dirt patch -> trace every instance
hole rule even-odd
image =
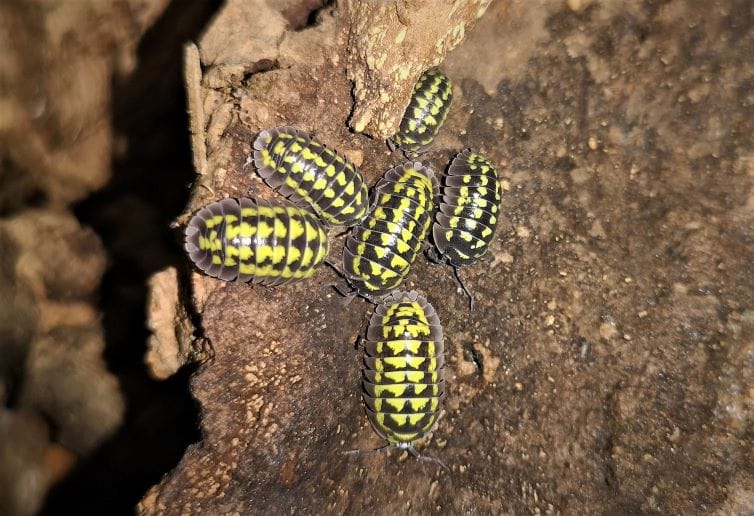
[[[455,150],[469,146],[480,150],[500,166],[504,215],[488,258],[462,272],[476,295],[476,311],[470,312],[449,271],[418,260],[405,285],[426,292],[443,320],[449,353],[449,391],[446,412],[425,450],[452,467],[449,475],[397,453],[352,459],[340,452],[380,446],[368,425],[359,399],[357,335],[363,331],[372,307],[359,299],[347,304],[327,287],[340,279],[331,271],[322,268],[310,283],[277,289],[221,284],[204,305],[204,328],[217,354],[194,378],[193,389],[203,407],[204,444],[188,451],[179,467],[142,501],[142,512],[197,510],[360,512],[376,508],[387,513],[657,512],[668,513],[751,509],[751,424],[754,399],[751,255],[754,250],[752,111],[754,88],[752,13],[748,3],[650,2],[624,9],[610,1],[562,3],[495,2],[465,42],[450,53],[444,69],[457,88],[449,119],[425,160],[441,171]],[[370,184],[397,159],[381,142],[346,133],[351,88],[343,76],[321,73],[345,63],[345,40],[332,40],[331,55],[311,66],[253,74],[242,96],[241,123],[233,129],[237,159],[221,186],[226,194],[265,193],[265,186],[242,168],[255,127],[290,122],[317,133],[329,144],[360,154]],[[317,28],[322,36],[335,28],[326,22]],[[300,78],[285,87],[282,78]]]
[[[664,0],[627,3],[615,0],[493,1],[479,22],[473,20],[485,2],[457,2],[464,22],[446,26],[430,1],[385,2],[379,23],[387,23],[387,41],[371,26],[348,21],[371,3],[314,0],[228,2],[200,35],[210,8],[188,12],[180,2],[75,2],[59,8],[13,3],[1,7],[0,25],[13,37],[0,61],[0,508],[32,514],[53,482],[60,482],[47,507],[90,508],[136,501],[146,487],[162,477],[138,506],[142,513],[754,513],[754,13],[750,1]],[[346,456],[343,451],[370,450],[384,443],[371,431],[360,398],[360,353],[355,344],[374,308],[361,299],[345,300],[330,288],[343,280],[327,267],[306,282],[278,288],[225,284],[192,271],[167,230],[170,219],[178,227],[201,206],[227,196],[276,197],[247,163],[252,139],[262,129],[291,123],[356,160],[370,185],[402,158],[382,141],[403,111],[412,78],[449,51],[441,66],[455,86],[451,112],[431,150],[421,158],[439,171],[464,147],[476,148],[498,165],[504,201],[499,226],[487,258],[460,272],[475,295],[475,312],[450,272],[419,257],[404,286],[422,291],[436,308],[446,333],[448,393],[444,413],[420,452],[442,459],[451,473],[394,450],[382,455]],[[197,41],[184,49],[196,178],[186,148],[172,139],[180,46],[176,42]],[[145,307],[153,306],[150,366],[159,383],[147,377]],[[409,72],[398,82],[381,75],[386,66],[404,65]],[[345,238],[332,231],[332,257],[339,258]],[[200,406],[201,442],[186,385]],[[71,213],[71,205],[111,183]]]

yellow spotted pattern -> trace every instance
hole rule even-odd
[[[379,305],[371,318],[364,343],[365,355],[364,366],[363,395],[369,420],[376,431],[392,445],[406,445],[422,437],[435,426],[445,394],[444,367],[444,350],[442,330],[438,316],[426,299],[415,292],[398,292],[392,294]]]
[[[329,249],[329,241],[324,227],[313,213],[287,203],[274,204],[245,198],[223,200],[209,205],[197,213],[190,221],[185,232],[185,249],[196,266],[209,275],[225,280],[277,285],[310,277],[318,266],[326,259]]]
[[[454,158],[443,181],[441,192],[440,208],[436,215],[432,231],[433,239],[442,260],[455,267],[462,267],[472,264],[486,253],[492,240],[498,221],[501,197],[499,180],[495,168],[487,158],[470,150],[465,150]]]
[[[372,299],[385,295],[399,287],[406,276],[428,234],[438,190],[438,184],[433,171],[418,162],[406,162],[389,170],[375,187],[373,207],[362,223],[349,235],[344,249],[343,262],[344,275],[359,295]]]
[[[398,131],[391,139],[394,145],[407,152],[413,154],[423,152],[432,142],[446,118],[449,111],[453,96],[451,83],[448,78],[437,69],[429,69],[421,75],[414,88],[411,99],[402,119]]]
[[[354,164],[349,161],[345,156],[313,139],[307,134],[292,127],[278,127],[260,133],[253,144],[253,162],[261,177],[274,189],[295,202],[307,203],[326,223],[336,226],[353,226],[364,218],[368,209],[368,192],[363,177]]]

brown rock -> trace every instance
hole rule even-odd
[[[43,419],[31,412],[9,410],[1,407],[0,412],[0,513],[20,516],[36,514],[41,507],[44,494],[49,486],[51,478],[45,464],[45,451],[48,445],[48,429]]]
[[[750,58],[754,35],[748,2],[725,1],[712,10],[706,2],[631,3],[596,2],[496,3],[491,9],[499,23],[481,24],[449,57],[444,70],[462,91],[434,147],[422,158],[441,170],[458,146],[479,149],[498,165],[504,191],[500,223],[488,257],[462,271],[476,298],[476,310],[470,313],[449,272],[418,258],[404,286],[425,291],[445,326],[450,377],[445,415],[421,452],[441,458],[452,470],[451,476],[400,453],[346,458],[343,450],[376,448],[382,444],[367,424],[360,398],[358,353],[352,346],[373,308],[359,299],[348,303],[332,294],[327,285],[341,281],[331,270],[321,269],[309,282],[273,289],[200,279],[202,328],[216,350],[215,360],[199,368],[191,387],[202,408],[203,445],[189,448],[178,467],[150,490],[138,509],[142,513],[192,512],[463,513],[746,513],[751,492],[751,380],[754,228],[754,150]],[[352,106],[343,64],[367,59],[357,46],[337,38],[339,26],[323,11],[317,30],[333,36],[316,47],[331,52],[308,67],[292,56],[293,68],[254,73],[238,92],[239,119],[216,144],[223,152],[208,157],[213,189],[206,198],[245,193],[274,196],[244,165],[257,124],[297,123],[337,147],[361,150],[369,185],[397,159],[379,142],[343,130]],[[355,37],[364,42],[377,39],[365,22]],[[427,6],[421,1],[383,4],[412,10]],[[343,238],[334,238],[333,256],[337,261]],[[402,110],[390,108],[378,117],[394,117]]]
[[[491,0],[464,0],[453,2],[434,2],[423,0],[408,2],[373,2],[366,0],[350,0],[343,3],[343,13],[348,21],[348,76],[354,83],[355,106],[349,124],[355,131],[387,139],[395,133],[410,99],[413,88],[420,75],[426,70],[441,63],[446,53],[456,47],[463,39],[465,34],[484,13]]]
[[[57,205],[78,201],[109,180],[113,139],[110,121],[110,91],[116,55],[123,72],[128,72],[134,65],[137,41],[167,4],[167,0],[148,2],[137,0],[111,3],[94,0],[83,0],[74,2],[56,1],[39,4],[6,1],[0,5],[0,46],[5,49],[0,59],[4,82],[0,97],[0,145],[3,149],[3,180],[10,179],[0,192],[0,210],[16,209],[26,201],[40,196]]]
[[[16,273],[19,279],[32,287],[39,299],[64,300],[90,297],[98,287],[106,264],[105,252],[98,236],[90,228],[82,228],[71,214],[61,210],[28,210],[16,216],[0,221],[0,231],[5,232],[17,248]]]
[[[116,430],[123,417],[124,403],[114,376],[107,371],[102,356],[104,342],[102,332],[92,328],[58,327],[33,341],[27,362],[26,377],[21,396],[21,405],[28,409],[39,411],[55,424],[56,431],[55,440],[76,454],[84,455],[92,451]]]
[[[209,344],[195,336],[196,331],[179,295],[177,272],[173,267],[154,274],[149,280],[149,296],[147,308],[148,326],[151,332],[148,342],[148,349],[145,361],[152,375],[159,379],[165,379],[177,372],[179,368],[189,362],[208,358],[207,354],[211,354]]]

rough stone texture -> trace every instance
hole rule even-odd
[[[346,0],[340,3],[348,25],[348,76],[354,83],[353,93],[355,102],[349,124],[355,131],[385,139],[396,133],[416,81],[425,70],[442,62],[446,54],[458,45],[477,19],[483,15],[491,0],[394,0],[386,1],[364,0]]]
[[[173,375],[185,364],[208,359],[211,355],[211,349],[204,339],[197,336],[197,331],[192,322],[191,315],[187,311],[187,304],[180,292],[177,270],[171,267],[157,273],[150,278],[149,287],[149,297],[147,307],[147,324],[151,334],[148,343],[148,349],[145,361],[152,376],[158,379],[166,379]]]
[[[101,331],[96,328],[84,327],[59,326],[32,343],[26,365],[27,371],[20,399],[23,406],[43,414],[53,425],[56,430],[55,441],[82,457],[90,453],[116,430],[123,418],[124,406],[115,378],[107,370],[101,355],[104,349],[104,338]]]
[[[180,249],[167,226],[185,204],[191,169],[184,140],[185,122],[179,75],[179,46],[196,37],[220,2],[170,2],[166,0],[52,0],[0,1],[0,215],[0,514],[72,513],[72,514],[128,513],[146,489],[176,463],[187,443],[197,441],[195,409],[186,388],[185,370],[162,383],[149,378],[142,359],[148,333],[144,324],[146,276],[181,259]]]
[[[0,467],[0,511],[5,514],[22,516],[36,514],[40,508],[42,499],[50,481],[50,475],[45,465],[45,451],[49,439],[47,426],[40,416],[30,412],[9,410],[3,407],[0,411],[0,463],[4,467]]]
[[[244,76],[254,72],[258,69],[271,66],[277,57],[279,43],[282,39],[287,27],[286,21],[282,13],[269,2],[229,1],[216,18],[198,43],[203,64],[208,67],[204,75],[204,81],[210,87],[221,88],[227,85],[240,82]],[[248,37],[249,33],[255,36]]]
[[[270,70],[239,79],[238,74],[221,75],[222,81],[215,81],[219,70],[229,70],[234,67],[219,63],[197,62],[195,53],[189,49],[186,76],[194,146],[194,162],[202,165],[186,210],[176,221],[183,225],[195,211],[223,195],[239,196],[249,193],[265,198],[273,195],[246,161],[251,149],[251,141],[261,129],[291,122],[298,127],[312,133],[327,145],[339,144],[339,150],[351,155],[363,152],[363,138],[356,138],[348,132],[345,119],[351,104],[350,83],[341,69],[343,59],[337,50],[345,45],[345,31],[331,9],[321,11],[312,25],[303,30],[286,32],[276,39],[272,48],[258,54],[244,69],[258,67]],[[265,32],[257,33],[249,27],[243,32],[237,25],[242,22],[251,27],[264,22],[264,14],[271,9],[265,1],[251,2],[258,7],[257,16],[238,19],[228,15],[239,9],[251,9],[244,0],[231,0],[219,14],[203,38],[213,40],[236,41],[230,36],[240,31],[247,35],[242,45],[256,47],[270,44]],[[333,105],[342,106],[343,116],[336,120],[331,114]],[[201,82],[197,81],[199,65],[210,66]],[[269,14],[276,21],[281,15],[278,11],[287,3],[281,5]],[[304,86],[300,89],[291,89],[293,84]]]
[[[26,359],[31,341],[37,330],[39,315],[32,290],[26,283],[16,281],[16,263],[18,256],[18,249],[12,238],[4,231],[0,231],[0,285],[0,336],[0,399],[4,407],[11,400],[22,376]]]
[[[754,281],[750,266],[754,250],[754,65],[754,15],[750,1],[667,1],[636,3],[495,1],[467,40],[451,53],[444,69],[456,86],[454,105],[439,138],[423,159],[442,170],[454,151],[470,145],[498,163],[503,191],[503,217],[488,258],[461,272],[476,296],[476,310],[470,313],[450,271],[417,259],[405,286],[425,292],[443,320],[449,355],[449,389],[444,416],[423,451],[449,464],[451,475],[399,453],[347,458],[340,452],[382,445],[368,425],[359,396],[359,351],[353,347],[373,308],[366,301],[340,299],[328,286],[340,281],[332,270],[322,269],[308,282],[275,289],[219,282],[196,274],[193,283],[204,330],[217,355],[194,375],[192,389],[202,407],[203,443],[189,448],[179,466],[148,493],[138,508],[143,514],[200,512],[465,513],[745,513],[753,511],[752,422],[754,415]],[[330,14],[323,11],[318,25],[291,34],[291,48],[308,49],[307,57],[286,56],[295,66],[253,74],[236,89],[204,91],[205,115],[228,121],[209,156],[205,200],[246,193],[273,196],[245,165],[251,137],[262,127],[292,122],[341,149],[359,152],[369,184],[401,157],[387,152],[383,143],[345,132],[352,92],[342,70],[350,49]],[[333,256],[338,257],[343,237],[335,239]],[[467,65],[482,60],[485,71]]]
[[[136,44],[143,33],[166,6],[168,0],[119,0],[112,2],[81,0],[74,2],[57,0],[48,2],[3,2],[0,6],[0,47],[5,49],[0,58],[0,181],[5,185],[0,194],[0,211],[5,212],[41,198],[59,206],[80,200],[106,183],[110,176],[110,162],[113,146],[110,106],[113,73],[127,74],[135,67]]]
[[[2,247],[2,260],[0,264],[0,302],[2,309],[0,320],[0,394],[3,408],[0,414],[0,439],[4,444],[0,453],[0,512],[10,514],[33,514],[37,512],[50,485],[70,471],[79,458],[86,456],[113,433],[122,420],[124,403],[113,375],[108,372],[102,357],[104,342],[99,313],[91,304],[104,272],[106,258],[101,241],[91,229],[82,227],[70,213],[60,210],[31,209],[0,220],[0,243]]]
[[[74,216],[64,210],[27,210],[15,216],[0,220],[0,231],[6,232],[13,241],[12,245],[18,249],[18,254],[15,267],[15,275],[18,279],[30,285],[38,297],[53,300],[85,299],[91,297],[98,287],[106,266],[106,258],[102,244],[95,232],[89,228],[82,228]]]

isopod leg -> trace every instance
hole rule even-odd
[[[342,452],[345,456],[346,455],[369,456],[383,453],[389,450],[391,446],[389,443],[381,447],[371,450],[350,450]]]
[[[460,275],[458,267],[453,267],[454,274],[456,279],[462,288],[469,298],[469,302],[470,310],[474,311],[474,299],[472,294],[465,284]]]
[[[431,457],[423,456],[411,445],[404,448],[412,455],[420,461],[441,466],[446,472],[451,473],[451,470],[439,459]]]

